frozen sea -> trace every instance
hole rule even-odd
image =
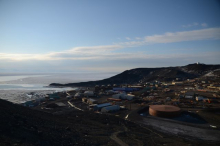
[[[34,93],[40,95],[44,95],[50,93],[61,91],[72,90],[77,89],[75,88],[56,88],[46,87],[51,83],[73,83],[87,81],[93,81],[102,79],[110,77],[116,74],[117,73],[50,73],[42,74],[44,73],[39,74],[15,73],[0,73],[0,98],[6,100],[10,101],[14,103],[22,103],[26,101],[32,100],[37,97],[32,95],[31,99],[27,94]]]

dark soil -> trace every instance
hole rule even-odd
[[[61,115],[54,115],[50,113],[46,113],[42,111],[35,110],[8,102],[9,101],[0,100],[0,145],[38,145],[42,146],[59,145],[57,146],[66,145],[114,145],[114,146],[118,144],[109,137],[115,132],[121,131],[118,136],[122,141],[129,145],[186,145],[190,144],[197,145],[202,145],[213,144],[203,141],[192,141],[173,136],[167,136],[163,138],[159,136],[150,130],[148,130],[150,127],[146,129],[132,122],[126,121],[118,117],[109,115],[101,114],[97,114],[90,112],[84,112],[71,110]]]

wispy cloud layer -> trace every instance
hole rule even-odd
[[[194,23],[185,25],[182,25],[183,28],[189,28],[197,26],[207,27],[208,25],[205,23],[200,23],[202,24],[195,22]]]
[[[201,26],[205,27],[209,26],[205,23],[202,23]]]
[[[0,72],[8,72],[12,71],[22,72],[26,71],[33,72],[45,71],[50,72],[74,72],[78,71],[101,72],[120,72],[128,69],[140,67],[154,67],[171,66],[175,66],[184,65],[195,62],[199,62],[208,63],[208,64],[220,61],[218,58],[220,56],[220,52],[202,52],[187,54],[189,53],[161,54],[154,54],[149,55],[139,52],[137,53],[124,53],[126,54],[121,53],[104,55],[100,55],[98,60],[94,59],[88,61],[88,60],[51,60],[46,61],[42,60],[18,61],[12,61],[10,62],[6,60],[2,60],[0,63]]]
[[[131,40],[131,38],[130,37],[126,37],[127,40]]]
[[[145,42],[154,43],[171,43],[175,42],[192,41],[201,40],[216,39],[220,39],[220,28],[209,28],[207,29],[196,30],[190,31],[185,31],[172,33],[168,32],[162,35],[158,35],[150,36],[145,37]]]
[[[196,22],[193,22],[195,23],[184,25],[182,25],[182,27],[187,28],[195,26],[198,26],[200,24]]]
[[[129,47],[133,46],[144,45],[154,44],[161,43],[170,43],[179,42],[190,41],[207,40],[214,39],[212,40],[220,39],[220,28],[209,28],[205,29],[195,30],[189,31],[185,31],[177,32],[171,33],[173,32],[168,32],[164,34],[160,35],[157,35],[147,36],[143,38],[143,41],[133,41],[119,43],[122,45],[125,45]]]
[[[168,32],[164,34],[147,36],[143,38],[136,37],[136,41],[133,41],[123,42],[111,45],[98,46],[94,46],[76,47],[69,50],[64,51],[60,52],[54,52],[43,54],[14,54],[0,53],[0,59],[3,60],[18,60],[16,61],[23,60],[80,60],[103,59],[107,59],[112,60],[112,59],[135,58],[147,58],[154,57],[156,56],[144,54],[145,53],[141,52],[131,53],[127,51],[127,53],[116,53],[115,50],[124,49],[131,47],[135,47],[139,46],[155,44],[162,43],[171,43],[187,41],[209,40],[213,40],[220,39],[220,28],[206,28],[208,29],[203,29],[190,31],[174,32]],[[130,40],[130,38],[128,39],[126,40]]]

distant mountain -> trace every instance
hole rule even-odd
[[[49,85],[52,86],[72,86],[76,87],[89,86],[99,85],[116,84],[132,84],[136,83],[153,81],[157,80],[162,81],[171,81],[176,79],[177,78],[186,79],[190,79],[200,77],[207,75],[219,75],[219,73],[220,65],[216,65],[196,64],[189,64],[189,65],[177,67],[172,67],[152,68],[139,68],[128,70],[125,71],[119,74],[109,78],[97,81],[93,81],[76,83],[71,83],[65,84],[53,83]]]

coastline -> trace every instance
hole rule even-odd
[[[0,89],[0,99],[6,100],[13,103],[20,104],[24,103],[28,101],[35,100],[45,97],[47,94],[51,94],[57,92],[65,92],[71,90],[75,90],[78,88],[62,87],[56,87],[44,86],[40,88],[39,87],[35,88],[16,88]],[[34,97],[33,95],[31,98],[26,95],[32,93],[34,93]]]

